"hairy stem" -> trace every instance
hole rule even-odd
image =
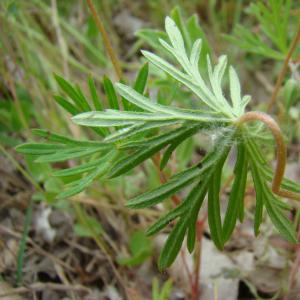
[[[104,44],[106,50],[111,60],[116,74],[118,79],[120,80],[122,76],[122,71],[116,54],[111,44],[110,40],[102,22],[98,15],[96,10],[93,4],[92,0],[87,0],[88,5],[95,21],[98,28],[101,34]]]
[[[247,112],[236,121],[236,125],[239,126],[246,122],[253,121],[260,121],[264,123],[268,127],[272,134],[276,143],[277,148],[276,151],[276,159],[277,161],[274,175],[272,183],[272,192],[282,197],[290,198],[291,199],[300,201],[300,195],[280,188],[284,175],[286,164],[286,158],[287,154],[286,145],[280,128],[276,121],[270,116],[264,113],[260,112]]]
[[[300,24],[294,38],[292,42],[289,50],[285,58],[283,65],[276,82],[275,87],[272,94],[268,104],[268,109],[266,110],[270,113],[275,103],[277,95],[284,79],[284,77],[287,71],[289,62],[294,51],[300,39]]]

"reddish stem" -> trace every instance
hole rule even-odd
[[[205,224],[205,220],[206,222],[207,215],[205,215],[202,219],[198,220],[196,226],[196,232],[197,242],[195,250],[195,256],[194,254],[195,259],[194,264],[194,277],[192,289],[192,297],[191,295],[192,300],[197,300],[199,299],[200,291],[200,270],[201,264],[202,244],[202,240]]]
[[[167,182],[167,177],[163,170],[160,169],[160,154],[158,153],[152,157],[152,160],[156,168],[159,175],[160,181],[162,184]],[[177,195],[173,195],[171,198],[174,205],[176,206],[176,205],[180,204],[181,200]]]
[[[286,163],[286,153],[287,155],[286,147],[282,133],[280,128],[277,123],[273,118],[266,114],[261,112],[248,112],[239,118],[236,123],[237,125],[241,125],[244,123],[251,121],[260,121],[264,123],[268,127],[272,134],[275,140],[277,146],[276,155],[276,159],[277,161],[274,175],[272,183],[272,191],[279,196],[289,198],[295,200],[300,201],[300,195],[280,188],[284,175]]]

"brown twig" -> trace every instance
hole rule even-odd
[[[122,71],[116,54],[111,44],[109,37],[101,20],[98,15],[96,10],[93,4],[92,0],[87,0],[88,5],[101,35],[104,43],[105,48],[111,60],[116,74],[119,81],[122,77]]]
[[[285,58],[283,65],[276,82],[273,92],[269,101],[267,110],[269,114],[271,112],[276,100],[277,96],[278,93],[284,79],[284,77],[288,69],[290,59],[300,39],[300,24],[297,31],[297,32],[292,42],[288,52]]]
[[[300,195],[280,188],[284,175],[286,164],[286,145],[280,128],[276,121],[270,116],[264,113],[260,112],[247,112],[237,120],[236,125],[241,125],[244,123],[251,121],[260,121],[264,123],[268,127],[272,134],[275,140],[277,146],[276,155],[276,161],[277,159],[275,171],[272,183],[272,192],[282,197],[290,198],[291,199],[300,201]]]

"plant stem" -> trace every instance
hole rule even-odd
[[[275,140],[277,148],[276,153],[276,161],[277,159],[275,171],[272,183],[272,191],[279,196],[288,198],[300,201],[300,195],[289,191],[280,189],[280,186],[283,179],[286,165],[286,153],[287,155],[286,145],[280,128],[276,121],[272,117],[267,114],[260,112],[250,112],[246,113],[242,116],[236,121],[236,125],[239,126],[246,122],[253,121],[260,121],[264,123],[268,127],[272,134]]]
[[[284,79],[284,77],[287,71],[289,62],[294,51],[300,39],[300,23],[296,34],[292,42],[289,50],[285,58],[283,65],[276,82],[275,87],[272,94],[268,104],[268,107],[267,110],[269,114],[271,112],[276,100],[277,95]]]
[[[92,0],[87,0],[88,5],[101,35],[104,43],[105,48],[112,62],[116,75],[119,81],[122,77],[122,71],[116,54],[111,44],[109,37],[101,20],[98,15],[96,10],[93,4]]]
[[[153,156],[152,160],[157,170],[157,172],[159,176],[161,184],[163,184],[167,182],[167,177],[163,170],[160,169],[160,157],[159,153],[154,156]],[[172,195],[171,197],[172,201],[175,206],[181,203],[182,200],[176,195]]]
[[[300,266],[300,246],[299,244],[295,246],[296,259],[295,257],[295,259],[292,267],[290,272],[288,285],[288,289],[287,293],[283,299],[284,300],[288,300],[289,298],[289,293],[295,285],[296,284],[297,274],[299,272]],[[297,237],[299,241],[300,238],[300,227],[299,226]]]
[[[197,242],[194,255],[195,259],[194,264],[194,278],[193,283],[192,298],[193,300],[197,300],[199,299],[200,291],[200,274],[201,264],[202,244],[202,240],[204,229],[205,223],[207,216],[206,214],[202,219],[197,220],[196,226],[197,238]]]

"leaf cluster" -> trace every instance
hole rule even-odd
[[[299,19],[299,15],[295,19],[291,11],[293,8],[294,1],[290,0],[269,0],[266,4],[262,1],[258,1],[252,2],[247,10],[248,15],[252,17],[259,22],[259,32],[254,32],[249,29],[250,26],[245,26],[237,24],[234,29],[233,35],[227,35],[226,38],[233,43],[246,51],[261,55],[261,56],[277,60],[284,60],[287,53],[292,35],[290,35],[291,24]],[[297,51],[299,54],[299,47]]]
[[[244,114],[245,107],[250,99],[249,95],[242,97],[238,76],[231,66],[227,72],[227,57],[222,55],[214,66],[209,56],[205,57],[207,77],[200,73],[200,66],[202,40],[197,39],[188,47],[185,41],[190,34],[182,32],[171,18],[167,17],[165,22],[166,32],[165,39],[159,39],[160,44],[173,58],[174,64],[148,51],[142,51],[145,58],[161,70],[167,73],[185,89],[192,90],[203,110],[181,108],[168,105],[162,105],[151,99],[144,93],[148,75],[148,65],[141,69],[133,88],[122,83],[113,84],[107,77],[103,82],[108,104],[106,108],[99,99],[93,81],[88,81],[95,111],[91,106],[78,86],[74,86],[57,75],[56,79],[68,98],[56,97],[56,101],[74,116],[72,120],[77,124],[93,128],[102,138],[101,142],[89,141],[80,141],[36,129],[35,134],[47,139],[50,143],[31,143],[22,145],[17,148],[19,152],[36,155],[39,162],[52,162],[89,157],[88,161],[68,169],[55,171],[54,176],[80,176],[71,182],[69,188],[57,197],[69,197],[82,191],[97,178],[114,178],[126,174],[158,153],[163,153],[160,168],[165,168],[172,154],[185,140],[194,136],[200,132],[211,128],[218,129],[212,147],[200,161],[172,176],[167,182],[128,201],[127,206],[133,209],[150,207],[167,200],[171,196],[188,188],[188,196],[177,206],[157,220],[147,231],[148,235],[155,234],[170,224],[172,228],[159,259],[159,267],[163,269],[171,265],[178,254],[186,235],[188,251],[193,252],[196,239],[196,225],[199,211],[206,197],[208,205],[208,220],[211,238],[220,250],[232,234],[238,220],[243,221],[244,215],[244,200],[249,173],[253,179],[256,195],[256,202],[254,214],[254,230],[257,235],[263,219],[264,208],[277,229],[288,241],[297,242],[295,232],[292,224],[283,213],[287,206],[272,193],[269,184],[272,179],[273,174],[260,150],[259,139],[253,137],[245,126],[237,126],[236,120]],[[220,206],[220,195],[222,171],[231,149],[236,149],[237,153],[234,170],[234,178],[225,215],[222,221]],[[224,96],[222,82],[225,73],[229,78],[230,101]],[[300,191],[299,186],[285,179],[282,186],[289,191]],[[117,95],[121,95],[121,102]]]

